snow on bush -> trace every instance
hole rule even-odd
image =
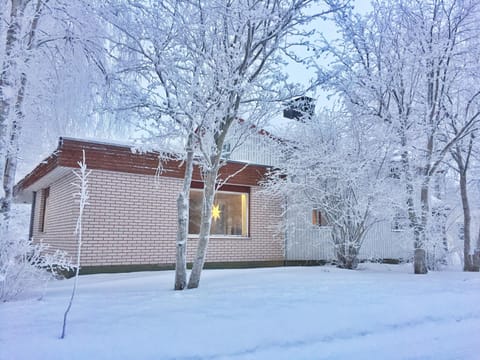
[[[4,302],[14,299],[27,290],[44,287],[50,279],[58,277],[62,272],[72,270],[72,266],[65,252],[57,250],[53,252],[49,250],[49,246],[41,242],[35,243],[25,238],[13,236],[13,231],[7,231],[5,224],[0,224],[0,301]]]

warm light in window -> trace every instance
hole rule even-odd
[[[215,204],[217,205],[213,205],[212,212],[212,218],[213,220],[217,220],[220,219],[221,213],[220,207],[219,204]]]
[[[211,234],[225,236],[239,236],[248,237],[248,222],[249,200],[249,194],[245,192],[223,191],[217,191],[211,211]],[[189,235],[198,235],[201,227],[201,214],[203,207],[203,195],[201,190],[197,189],[192,189],[190,195],[189,224]]]
[[[247,215],[248,202],[247,201],[247,196],[246,194],[242,194],[241,197],[241,201],[242,207],[241,205],[242,221],[242,234],[243,236],[247,236],[248,234]]]

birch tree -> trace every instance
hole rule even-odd
[[[136,120],[136,124],[142,133],[141,147],[168,152],[168,157],[184,161],[185,171],[182,188],[177,197],[177,224],[175,290],[183,290],[187,284],[186,252],[188,229],[189,195],[194,163],[194,154],[198,148],[199,127],[203,122],[208,120],[202,112],[208,108],[209,95],[208,90],[201,82],[203,60],[190,50],[187,45],[196,39],[187,31],[189,25],[196,26],[200,36],[199,24],[189,19],[194,13],[195,5],[188,2],[132,2],[128,4],[112,0],[99,9],[100,16],[107,20],[112,26],[110,54],[119,71],[110,75],[116,84],[112,88],[120,101],[111,110],[119,114],[125,113]]]
[[[301,94],[292,90],[282,69],[282,56],[291,55],[290,45],[302,43],[302,37],[308,33],[300,28],[316,17],[344,6],[342,1],[326,1],[321,3],[322,11],[308,15],[308,6],[315,2],[310,0],[268,1],[180,1],[170,0],[159,4],[148,1],[110,2],[105,8],[104,15],[121,35],[113,41],[112,56],[117,57],[116,51],[130,55],[127,61],[119,61],[122,88],[127,96],[124,108],[135,111],[148,121],[142,128],[149,134],[147,142],[157,142],[173,134],[180,146],[176,148],[181,159],[186,160],[186,175],[177,202],[178,219],[176,280],[175,289],[198,287],[209,240],[212,206],[219,179],[219,170],[225,163],[222,153],[224,142],[233,125],[239,125],[239,118],[244,118],[244,131],[251,131],[252,125],[259,127],[276,108],[275,102]],[[204,191],[198,248],[188,286],[186,282],[185,254],[188,229],[188,202],[193,162],[200,167],[204,184]]]
[[[199,286],[200,277],[205,261],[211,225],[211,214],[219,171],[224,162],[222,158],[222,151],[225,140],[232,125],[241,117],[245,116],[250,124],[255,124],[264,119],[272,100],[280,100],[293,96],[288,93],[282,96],[282,89],[278,87],[280,78],[275,75],[279,72],[280,55],[282,51],[288,51],[288,37],[297,38],[303,35],[299,26],[306,24],[315,17],[338,9],[342,4],[334,1],[326,2],[327,9],[321,13],[309,16],[307,7],[311,1],[296,0],[287,2],[279,1],[265,2],[224,2],[220,7],[210,10],[204,9],[204,15],[215,14],[208,20],[213,30],[210,36],[214,45],[208,52],[216,54],[216,60],[212,66],[217,101],[214,120],[201,129],[200,150],[204,180],[204,193],[198,246],[187,288],[195,288]],[[201,54],[205,54],[204,48],[198,48]],[[220,74],[221,81],[217,82]],[[279,83],[284,86],[285,81]]]
[[[464,267],[464,271],[478,271],[479,269],[474,260],[475,258],[474,253],[478,257],[480,253],[479,243],[476,243],[472,249],[473,240],[472,227],[472,218],[469,191],[470,185],[470,173],[471,166],[474,161],[475,152],[478,152],[478,124],[468,133],[461,137],[449,151],[453,162],[452,167],[457,174],[461,200],[463,217],[463,237],[464,247],[463,251]],[[450,106],[448,111],[449,119],[447,131],[451,133],[451,136],[456,136],[465,123],[477,118],[480,116],[480,94],[473,85],[471,89],[465,89],[449,99],[451,99]],[[480,73],[472,74],[474,80]],[[473,79],[465,79],[467,83]],[[465,64],[469,64],[466,60]]]
[[[451,148],[449,152],[453,161],[452,167],[457,174],[463,217],[463,247],[464,271],[479,271],[479,264],[475,263],[475,253],[478,260],[480,253],[479,243],[473,244],[471,204],[471,198],[469,194],[472,189],[471,179],[472,164],[475,160],[475,156],[478,151],[478,138],[480,110],[480,88],[478,84],[480,80],[480,67],[478,61],[480,41],[477,36],[480,32],[480,26],[476,25],[473,29],[477,31],[470,34],[472,38],[462,44],[463,50],[462,62],[458,66],[457,75],[458,81],[451,85],[449,95],[445,105],[447,120],[445,125],[446,141],[452,138],[459,138]],[[471,124],[469,130],[461,133],[465,126]],[[476,21],[480,19],[477,12]],[[474,17],[469,21],[474,21]]]
[[[0,120],[0,158],[2,189],[0,199],[0,212],[4,222],[8,220],[12,199],[19,154],[28,155],[29,151],[21,152],[21,146],[34,142],[37,146],[34,152],[38,153],[44,139],[39,136],[48,132],[58,134],[54,129],[60,124],[69,124],[79,128],[79,124],[86,123],[90,118],[83,112],[85,119],[77,118],[71,123],[72,116],[59,115],[62,110],[68,108],[72,114],[86,108],[88,104],[79,102],[72,106],[55,101],[55,97],[64,96],[65,92],[71,94],[70,99],[79,99],[86,91],[80,91],[78,84],[84,84],[89,92],[93,87],[92,77],[82,75],[98,73],[99,63],[95,56],[98,47],[93,38],[100,32],[98,27],[93,30],[98,24],[93,23],[88,15],[88,8],[80,1],[44,0],[1,0],[0,5],[2,12],[2,23],[0,35]],[[71,86],[59,90],[59,84],[64,84],[77,75],[75,83]],[[78,74],[80,59],[84,60],[82,74]],[[95,98],[90,91],[87,101],[90,105]],[[35,135],[26,142],[24,133]],[[84,70],[89,67],[89,72]]]
[[[24,26],[24,16],[30,1],[20,1],[2,2],[5,13],[10,12],[7,21],[8,27],[6,32],[4,56],[0,76],[0,150],[2,154],[2,162],[4,167],[3,176],[3,187],[4,195],[1,199],[0,210],[6,221],[9,212],[13,194],[14,175],[16,170],[18,147],[18,135],[23,115],[22,103],[24,98],[26,81],[25,73],[21,68],[21,64],[18,59],[23,51],[22,30]],[[25,50],[31,50],[41,13],[44,8],[42,2],[38,1],[34,9],[27,9],[33,12],[29,26],[25,32],[27,36]],[[28,56],[23,60],[28,63]]]
[[[460,127],[457,134],[447,138],[443,127],[447,121],[446,105],[452,89],[462,88],[462,64],[465,51],[476,51],[471,42],[478,37],[478,4],[474,1],[433,0],[422,2],[405,0],[399,2],[393,1],[375,2],[371,13],[364,16],[357,15],[349,11],[344,11],[334,17],[334,21],[340,30],[340,41],[327,43],[323,48],[333,59],[333,71],[320,74],[331,89],[339,93],[352,113],[369,119],[385,129],[385,134],[395,140],[401,155],[401,177],[404,185],[405,205],[414,239],[414,273],[421,274],[427,273],[426,256],[427,230],[431,211],[430,204],[432,180],[451,148],[472,129],[477,119],[472,118]]]
[[[471,221],[472,219],[470,202],[468,192],[468,172],[470,165],[475,137],[472,133],[470,136],[465,140],[466,144],[462,142],[457,143],[450,153],[455,163],[455,170],[457,171],[459,180],[460,196],[462,205],[463,219],[463,235],[464,247],[463,251],[464,271],[478,271],[478,267],[474,265],[474,258],[472,248],[472,226]],[[477,248],[474,250],[478,253],[480,250]]]

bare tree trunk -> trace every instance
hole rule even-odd
[[[3,176],[3,184],[4,196],[0,200],[0,214],[2,214],[4,219],[8,222],[10,212],[11,208],[11,204],[13,199],[13,190],[15,179],[15,175],[17,166],[17,162],[19,129],[12,129],[11,140],[8,145],[6,154],[5,158],[5,162]],[[15,120],[14,127],[18,127],[18,124]]]
[[[178,226],[176,242],[176,256],[175,279],[174,290],[182,290],[187,286],[186,251],[188,234],[189,214],[189,200],[193,169],[193,159],[194,155],[192,147],[193,136],[191,134],[187,141],[187,154],[185,174],[183,181],[183,185],[182,190],[179,194],[177,200],[178,222]]]
[[[425,181],[422,185],[421,190],[421,217],[420,224],[417,224],[417,229],[413,232],[416,234],[414,248],[415,246],[414,257],[414,274],[424,274],[428,273],[427,263],[426,252],[424,248],[426,241],[426,231],[428,218],[429,208],[429,193],[428,182]]]
[[[414,243],[414,274],[425,274],[428,270],[426,264],[426,253],[422,246],[422,240],[423,232],[422,225],[418,222],[413,205],[414,201],[413,198],[413,194],[409,193],[407,201],[408,205],[408,212],[409,216],[410,226],[413,231]],[[407,185],[407,188],[411,187]],[[412,187],[412,193],[413,191],[413,185]]]
[[[428,273],[426,257],[426,252],[423,247],[425,238],[425,230],[421,221],[419,223],[417,216],[413,207],[414,202],[413,197],[413,187],[411,184],[407,184],[407,190],[408,196],[407,201],[410,226],[413,230],[414,242],[414,274],[424,274]]]
[[[450,152],[457,165],[457,170],[459,174],[459,183],[463,214],[463,218],[464,262],[463,271],[479,271],[477,257],[478,253],[472,254],[471,247],[472,240],[471,231],[471,214],[468,195],[467,177],[467,173],[474,142],[473,141],[474,137],[473,133],[466,148],[462,148],[458,143]],[[477,246],[476,250],[478,250],[478,242]]]
[[[211,215],[215,193],[216,179],[218,171],[218,166],[214,166],[214,169],[209,169],[206,173],[204,184],[204,194],[202,212],[202,220],[200,229],[199,240],[196,256],[193,265],[188,284],[188,289],[196,288],[198,287],[202,270],[205,262],[211,227]]]
[[[479,230],[477,239],[476,244],[476,250],[480,250],[480,224],[479,226]]]
[[[1,70],[0,77],[0,154],[5,152],[8,142],[8,138],[7,134],[9,129],[9,124],[8,120],[13,107],[11,95],[8,95],[5,90],[11,91],[14,87],[14,83],[13,74],[17,65],[18,57],[14,56],[16,44],[18,46],[21,28],[21,20],[25,6],[26,5],[16,1],[12,1],[11,6],[9,20],[9,25],[7,30],[5,48],[4,59]]]
[[[350,245],[344,246],[346,244],[341,244],[341,246],[338,246],[336,250],[336,256],[339,262],[339,267],[342,268],[352,270],[358,268],[358,248],[354,246]],[[344,239],[340,241],[345,241]]]
[[[446,265],[448,264],[448,260],[449,248],[447,234],[446,227],[445,222],[446,224],[446,214],[443,219],[444,220],[444,224],[442,224],[442,247],[443,253],[442,258],[440,262],[442,265]]]
[[[25,8],[30,0],[13,0],[11,4],[11,13],[10,17],[11,23],[7,31],[5,59],[0,76],[0,155],[5,157],[2,183],[4,191],[4,196],[0,200],[0,214],[8,225],[8,221],[13,197],[13,190],[18,159],[19,147],[19,139],[24,116],[23,108],[27,79],[25,72],[18,73],[19,79],[16,81],[14,77],[15,71],[17,71],[20,54],[15,54],[15,47],[19,47],[21,23]],[[48,0],[44,1],[38,0],[35,7],[35,14],[30,25],[29,31],[27,35],[27,43],[26,50],[28,51],[32,49],[39,21],[45,5]],[[13,89],[17,88],[15,96],[6,99],[5,90],[8,86],[11,92]],[[23,59],[24,64],[28,63],[30,59],[28,53]],[[9,118],[12,119],[9,127]]]
[[[15,165],[16,159],[12,159],[14,163],[12,164],[8,161],[9,157],[8,154],[12,151],[9,146],[10,142],[10,134],[12,125],[10,119],[14,118],[13,114],[15,97],[11,93],[15,88],[15,83],[14,74],[17,67],[18,57],[15,53],[18,47],[21,28],[21,21],[26,3],[19,1],[12,1],[11,6],[9,20],[9,25],[7,30],[5,48],[5,55],[0,74],[0,154],[1,158],[0,163],[4,168],[2,172],[2,185],[5,192],[4,197],[0,199],[0,215],[4,224],[8,224],[8,220],[9,216],[13,184],[14,180],[11,175],[12,173],[11,169],[17,168]],[[7,178],[4,177],[7,173]]]
[[[60,339],[64,339],[66,334],[66,328],[68,315],[73,303],[78,283],[79,273],[81,261],[81,253],[83,238],[83,218],[85,206],[88,204],[89,197],[88,182],[88,177],[91,173],[87,168],[85,157],[85,151],[83,150],[82,162],[78,162],[80,168],[79,171],[74,173],[78,180],[78,184],[74,184],[78,189],[78,193],[74,194],[74,195],[79,197],[79,214],[77,220],[76,227],[74,232],[77,237],[77,260],[75,274],[74,284],[68,305],[64,313],[62,328]]]
[[[467,185],[466,170],[463,166],[463,164],[457,163],[459,165],[460,181],[460,190],[462,203],[464,227],[463,226],[464,234],[464,271],[474,271],[473,266],[473,257],[471,253],[471,216],[469,203],[467,189]]]
[[[426,252],[424,249],[420,248],[416,248],[414,252],[414,273],[417,274],[425,274],[427,273],[426,260]]]
[[[211,227],[212,217],[211,218],[213,204],[216,190],[216,182],[218,173],[221,166],[221,159],[223,146],[229,129],[236,117],[237,116],[227,116],[223,125],[215,136],[215,146],[216,152],[211,155],[209,161],[210,165],[205,172],[204,181],[204,192],[203,196],[200,232],[196,256],[193,265],[188,284],[188,289],[197,288],[199,285],[201,272],[205,263]],[[234,104],[232,110],[235,114],[239,108],[240,97],[237,97],[232,94],[231,103]]]
[[[15,115],[10,133],[10,138],[6,150],[3,178],[4,197],[0,198],[0,215],[1,213],[8,224],[9,215],[13,198],[13,190],[15,182],[15,175],[18,161],[19,145],[19,139],[21,131],[20,125],[24,116],[22,109],[26,84],[26,78],[25,74],[22,74],[20,87],[16,96],[15,111]]]
[[[419,221],[415,210],[414,199],[415,195],[412,176],[410,170],[410,165],[408,157],[408,152],[403,152],[402,155],[403,171],[405,175],[405,182],[407,198],[407,209],[410,227],[413,231],[414,239],[414,274],[426,274],[428,271],[426,264],[426,253],[422,246],[423,246],[423,242],[424,230],[421,221]],[[402,144],[406,143],[406,139],[402,139]],[[423,199],[424,193],[422,193],[422,209],[423,207]]]
[[[476,246],[474,253],[473,262],[473,266],[475,270],[476,271],[480,271],[480,225],[479,227],[479,231],[477,239]]]

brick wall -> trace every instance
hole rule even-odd
[[[32,233],[34,241],[42,241],[50,245],[51,250],[61,249],[68,251],[70,255],[75,256],[76,252],[76,242],[74,232],[78,215],[77,205],[74,200],[73,194],[76,190],[72,184],[75,180],[75,176],[72,172],[50,185],[49,195],[46,212],[44,231],[41,231],[41,221],[42,219],[44,191],[37,191],[36,196]]]
[[[82,251],[82,266],[135,265],[170,265],[175,263],[176,211],[176,197],[181,187],[182,179],[170,177],[154,178],[154,176],[93,169],[89,181],[90,203],[85,209],[84,226],[84,241]],[[252,187],[250,197],[250,238],[211,238],[206,262],[247,261],[283,261],[283,240],[276,227],[280,220],[281,210],[276,202],[260,194],[257,187]],[[78,211],[71,195],[75,189],[70,185],[74,178],[69,176],[52,184],[51,188],[46,231],[43,238],[56,247],[64,248],[75,254],[73,232]],[[190,237],[187,249],[188,261],[192,261],[196,250],[196,239]],[[41,199],[37,196],[34,237],[38,236]]]

